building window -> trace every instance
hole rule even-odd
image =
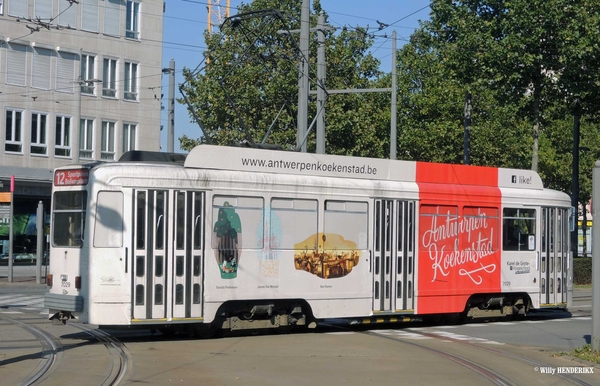
[[[6,109],[5,142],[5,152],[11,152],[22,153],[22,142],[23,110]]]
[[[4,15],[4,0],[0,0],[0,15]]]
[[[114,160],[115,154],[114,131],[115,133],[115,122],[104,121],[102,122],[101,149],[101,159],[106,160]]]
[[[117,63],[116,59],[111,59],[105,58],[103,64],[103,96],[115,98],[116,96],[116,73]]]
[[[77,57],[75,54],[67,52],[58,52],[57,57],[56,91],[60,92],[73,94],[75,92],[76,70],[76,61]]]
[[[70,157],[71,155],[70,141],[71,133],[71,117],[65,116],[58,116],[57,114],[55,124],[55,156],[66,157]]]
[[[93,148],[94,128],[93,119],[82,118],[80,121],[79,156],[83,159],[93,159]]]
[[[95,56],[93,55],[83,54],[81,57],[81,67],[80,72],[82,81],[80,85],[82,94],[94,95],[94,86],[93,82],[86,82],[86,81],[95,79]]]
[[[125,63],[124,80],[124,99],[127,100],[133,100],[133,101],[137,100],[137,69],[138,65],[135,63],[127,62]]]
[[[98,32],[99,20],[99,0],[83,0],[82,9],[82,29],[86,31],[94,32]]]
[[[120,30],[121,0],[105,0],[104,15],[104,34],[117,37],[120,36]]]
[[[34,7],[34,18],[39,20],[43,22],[51,22],[53,18],[53,0],[35,0]],[[23,2],[26,4],[29,2],[25,1]]]
[[[47,132],[48,114],[46,113],[40,113],[32,112],[31,117],[31,125],[30,150],[31,154],[46,155],[47,153],[47,141],[46,136]]]
[[[140,2],[128,0],[126,10],[126,38],[139,39],[139,20]]]
[[[28,1],[18,0],[9,0],[8,5],[8,15],[11,16],[19,17],[27,19],[29,18],[28,9]]]
[[[70,1],[59,1],[59,6],[58,25],[71,29],[77,29],[77,3]]]
[[[132,150],[136,150],[136,124],[124,123],[123,126],[123,153]]]
[[[6,83],[11,85],[24,86],[26,85],[26,75],[27,63],[26,59],[27,55],[27,46],[18,44],[7,44],[7,54]]]
[[[40,48],[36,48],[33,50],[32,69],[32,82],[31,86],[34,88],[37,88],[45,90],[50,90],[51,70],[51,58],[52,52],[48,49]]]

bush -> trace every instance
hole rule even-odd
[[[573,260],[573,280],[574,284],[579,285],[586,285],[592,283],[592,257],[578,257]]]

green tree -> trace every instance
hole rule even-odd
[[[458,80],[469,85],[480,85],[497,91],[498,103],[519,106],[520,113],[532,121],[532,136],[531,169],[538,170],[540,136],[544,109],[555,102],[559,94],[565,102],[574,91],[589,94],[579,89],[590,76],[577,83],[577,77],[582,70],[582,61],[577,61],[579,51],[573,48],[573,42],[583,33],[594,37],[593,28],[586,25],[598,16],[588,16],[589,11],[598,14],[596,1],[573,2],[569,0],[432,0],[431,21],[425,23],[425,28],[436,40],[444,61],[451,69]],[[578,57],[591,66],[597,58],[597,47],[594,54],[585,51]],[[587,50],[594,46],[590,42],[577,44],[578,49],[583,47]]]
[[[238,15],[227,21],[218,33],[205,36],[207,49],[204,55],[207,64],[203,71],[196,73],[184,68],[184,73],[187,81],[182,88],[190,103],[190,116],[197,116],[205,136],[197,139],[180,138],[181,147],[187,150],[208,137],[211,142],[223,145],[236,145],[243,141],[261,143],[266,136],[266,143],[277,145],[287,149],[296,147],[299,43],[299,34],[282,34],[277,31],[300,29],[301,2],[295,1],[256,0],[249,4],[240,6]],[[389,100],[380,95],[335,95],[328,96],[326,118],[327,136],[326,145],[327,153],[382,157],[389,132]],[[329,89],[352,88],[369,88],[381,81],[379,62],[368,52],[374,40],[363,28],[343,29],[340,33],[326,32],[327,77],[325,87]],[[316,34],[311,34],[310,65],[309,76],[313,91],[316,86]],[[320,3],[315,0],[314,11],[311,15],[311,26],[316,26],[316,16],[321,10]],[[315,151],[315,128],[308,137],[308,150]],[[309,123],[316,114],[316,103],[309,103]]]
[[[438,162],[459,163],[463,162],[464,115],[465,93],[469,90],[472,95],[471,154],[471,164],[522,168],[527,166],[527,159],[531,143],[524,139],[529,131],[527,120],[519,116],[515,111],[519,106],[498,103],[497,92],[487,87],[477,84],[465,84],[455,76],[452,67],[447,65],[437,43],[426,30],[420,29],[413,34],[409,43],[403,46],[398,55],[398,94],[399,158]]]

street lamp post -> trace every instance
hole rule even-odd
[[[579,184],[579,154],[580,148],[579,144],[580,130],[580,115],[577,107],[574,115],[573,138],[573,147],[572,182],[571,204],[574,209],[574,228],[571,234],[571,248],[573,257],[577,257],[578,253],[578,228]]]

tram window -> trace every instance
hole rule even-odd
[[[213,197],[212,224],[213,233],[212,242],[212,248],[216,250],[224,250],[263,249],[263,242],[264,202],[263,198],[257,197],[219,196]],[[247,234],[247,238],[242,236]]]
[[[138,284],[137,286],[136,284],[135,297],[135,305],[144,305],[144,286],[140,284]]]
[[[164,296],[163,295],[163,285],[161,284],[155,284],[155,295],[154,304],[157,305],[162,305]]]
[[[558,227],[557,238],[557,252],[562,252],[562,246],[563,226],[565,225],[563,221],[563,215],[562,217],[563,211],[561,210],[557,210],[558,220],[557,229]],[[558,262],[560,268],[560,259]]]
[[[391,201],[385,201],[384,206],[385,204],[385,251],[388,252],[391,250],[391,238],[392,236],[391,231],[393,218],[392,217],[393,206]]]
[[[200,289],[201,289],[200,285],[197,283],[196,282],[193,286],[193,304],[200,304],[201,302],[201,293]]]
[[[458,236],[456,231],[451,229],[458,219],[458,207],[454,206],[430,205],[421,205],[420,216],[420,225],[424,231],[421,243],[421,248],[428,249],[434,247],[438,250],[444,249],[448,251],[455,250],[458,244],[457,241]]]
[[[179,305],[183,304],[184,302],[184,286],[181,284],[177,284],[175,290],[175,303]]]
[[[203,211],[204,193],[195,192],[194,195],[194,220],[193,241],[193,245],[194,249],[202,249],[201,241],[202,243],[203,221],[202,215]]]
[[[341,238],[338,240],[332,240],[332,243],[326,243],[323,249],[335,249],[364,250],[368,248],[367,238],[368,230],[368,205],[366,202],[334,201],[329,200],[325,202],[324,221],[324,228],[323,232],[327,235],[336,235]]]
[[[137,256],[136,259],[136,276],[139,277],[143,277],[145,272],[145,257],[143,256]]]
[[[201,257],[196,255],[193,258],[193,276],[197,277],[198,276],[200,275],[201,271]]]
[[[185,192],[177,192],[176,213],[176,249],[180,250],[184,249],[185,229],[185,217],[186,213],[185,196]]]
[[[184,256],[177,256],[176,259],[176,276],[181,277],[184,275]]]
[[[376,235],[380,235],[381,229],[380,230],[381,223],[380,225],[381,218],[380,220],[381,212],[381,202],[377,201],[375,205],[375,233]],[[380,239],[379,237],[375,237],[375,251],[379,252],[380,250]]]
[[[156,221],[155,230],[155,247],[160,250],[164,248],[164,243],[165,215],[165,192],[156,192],[156,206],[155,223]]]
[[[52,235],[53,245],[64,247],[80,247],[83,243],[85,228],[85,221],[87,202],[87,192],[83,191],[71,191],[67,192],[55,192],[53,199],[53,227]]]
[[[145,192],[137,192],[137,204],[136,235],[136,241],[137,239],[136,248],[139,249],[145,249],[146,244],[145,241],[145,226],[146,196]]]
[[[543,208],[541,212],[542,216],[541,223],[541,236],[542,234],[541,245],[542,253],[546,253],[546,247],[547,241],[545,237],[546,233],[547,220],[548,214],[548,208]]]
[[[164,260],[163,256],[155,256],[155,277],[161,277],[163,276],[164,268]]]
[[[414,219],[415,203],[413,202],[409,202],[408,225],[407,224],[408,230],[408,236],[407,234],[408,242],[408,251],[411,252],[413,251],[414,236],[413,238],[415,228]]]
[[[458,224],[461,237],[461,244],[463,249],[494,251],[498,250],[497,240],[499,229],[498,216],[500,211],[496,208],[488,207],[465,207],[463,210],[463,218]]]
[[[318,232],[318,202],[314,200],[272,198],[271,205],[268,234],[269,245],[272,250],[294,250],[297,243],[303,243],[301,247],[311,251],[317,249],[317,243],[316,236]]]
[[[504,208],[503,213],[503,250],[514,251],[521,251],[534,250],[536,243],[536,213],[535,209],[512,208]]]
[[[96,214],[94,232],[94,247],[117,248],[122,246],[123,242],[123,194],[120,192],[106,191],[100,191],[97,196]]]
[[[404,233],[403,235],[404,218],[403,213],[406,209],[406,204],[401,201],[397,201],[398,206],[396,223],[397,225],[397,251],[402,251],[404,246]],[[398,264],[398,269],[401,269],[401,264]]]

